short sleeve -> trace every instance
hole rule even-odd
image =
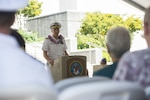
[[[48,48],[49,40],[47,39],[45,39],[43,43],[42,50],[44,51],[48,51],[49,47]]]

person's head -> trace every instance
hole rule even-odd
[[[150,7],[146,9],[144,17],[144,38],[145,38],[148,45],[149,47],[150,45]]]
[[[15,12],[1,12],[0,10],[0,27],[8,27],[8,28],[12,25],[13,25],[15,18]]]
[[[130,37],[129,32],[126,28],[122,27],[116,27],[111,29],[107,32],[106,43],[108,51],[109,55],[110,53],[111,58],[114,58],[119,60],[124,53],[130,50]]]
[[[100,62],[101,65],[106,65],[107,63],[107,62],[106,58],[102,58]]]
[[[2,33],[4,33],[8,34],[8,30],[11,26],[11,24],[12,26],[15,20],[15,13],[21,8],[25,7],[27,5],[28,1],[29,0],[0,0],[0,28]]]
[[[58,36],[61,26],[61,24],[57,22],[53,22],[50,26],[51,31],[53,34],[57,34]]]

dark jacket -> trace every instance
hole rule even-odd
[[[110,78],[112,78],[117,67],[118,62],[114,62],[113,64],[105,66],[104,68],[97,71],[93,73],[93,76],[104,76]]]

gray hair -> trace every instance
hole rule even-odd
[[[117,58],[119,58],[126,52],[130,49],[130,40],[131,42],[129,32],[126,28],[122,27],[115,27],[108,31],[106,39],[106,43],[108,48],[109,53],[112,53],[110,54]]]

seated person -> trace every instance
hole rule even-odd
[[[118,27],[114,28],[109,31],[108,30],[106,41],[107,49],[110,56],[112,60],[113,64],[105,66],[104,68],[97,71],[93,73],[93,76],[105,76],[109,78],[113,78],[111,77],[113,76],[117,66],[118,62],[121,57],[125,52],[129,51],[130,47],[130,38],[129,31],[123,27]]]
[[[132,52],[128,52],[121,58],[115,73],[113,77],[114,80],[125,81],[129,81],[140,84],[143,88],[148,88],[146,87],[150,86],[150,7],[148,7],[145,12],[144,19],[144,37],[148,46],[148,48],[141,50]],[[139,42],[140,44],[140,41]]]
[[[100,64],[105,66],[106,64],[107,66],[107,62],[106,58],[102,58],[102,59],[100,63]]]
[[[94,65],[93,68],[93,72],[94,72],[101,69],[107,65],[107,63],[106,58],[102,58],[100,62],[100,65]]]

